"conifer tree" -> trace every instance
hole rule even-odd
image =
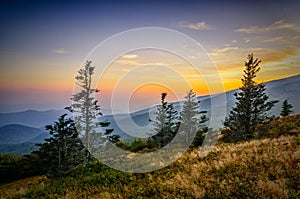
[[[288,100],[284,100],[283,104],[282,105],[282,109],[280,115],[283,116],[287,116],[294,111],[292,111],[293,106],[289,103],[288,104]]]
[[[167,132],[169,132],[168,135],[168,139],[167,143],[171,141],[176,134],[178,129],[179,122],[179,118],[178,113],[173,106],[173,104],[172,103],[168,103],[167,112],[166,119],[167,117],[166,128]]]
[[[111,122],[108,121],[98,122],[98,116],[102,116],[101,110],[98,102],[92,95],[98,92],[100,90],[92,88],[92,76],[94,73],[95,67],[93,66],[91,61],[87,61],[84,67],[79,70],[77,76],[75,77],[76,83],[81,89],[78,93],[74,94],[71,98],[73,102],[71,106],[66,108],[72,112],[73,112],[77,130],[80,134],[83,142],[88,151],[92,152],[101,145],[105,141],[105,137],[109,137],[109,134],[114,130],[107,128]],[[119,137],[113,136],[111,140],[116,141],[120,138]],[[106,127],[105,132],[100,132],[100,127]]]
[[[154,122],[154,131],[156,134],[150,137],[149,141],[153,143],[158,147],[162,147],[168,144],[172,139],[175,135],[178,129],[178,114],[176,110],[174,109],[173,105],[165,101],[165,99],[167,95],[167,93],[162,93],[161,96],[161,104],[157,106],[156,116],[156,120]]]
[[[224,125],[227,129],[224,133],[223,139],[226,141],[233,142],[246,140],[250,139],[254,137],[254,131],[256,126],[264,120],[268,118],[268,112],[278,101],[270,100],[272,101],[267,100],[269,99],[265,92],[266,89],[263,83],[257,84],[254,79],[260,70],[259,64],[261,63],[261,60],[253,58],[253,54],[249,54],[247,60],[245,64],[244,74],[242,78],[242,86],[239,92],[236,92],[234,95],[236,99],[235,107],[233,107],[229,115],[225,120]]]
[[[67,172],[77,165],[86,161],[85,159],[87,151],[85,150],[76,130],[74,121],[70,118],[66,119],[67,114],[63,114],[65,115],[60,116],[58,120],[52,125],[48,125],[44,128],[50,133],[51,137],[45,140],[44,144],[37,144],[40,148],[36,153],[38,154],[43,165],[43,169],[48,170],[45,172],[50,172],[54,173],[57,172],[62,173]]]
[[[204,123],[208,120],[205,114],[207,112],[205,111],[199,111],[199,105],[200,101],[197,100],[195,92],[192,90],[190,90],[185,97],[186,101],[185,99],[183,106],[183,109],[181,113],[180,124],[180,128],[182,132],[184,135],[185,145],[188,146],[192,143],[192,141],[194,146],[200,146],[203,140],[203,134],[207,131],[207,127],[203,126]],[[193,142],[193,138],[195,139],[194,142]]]

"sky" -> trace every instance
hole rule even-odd
[[[161,1],[45,1],[5,0],[0,2],[0,94],[0,112],[13,112],[31,109],[38,110],[61,109],[71,104],[70,98],[73,92],[76,73],[84,63],[87,57],[97,59],[102,59],[105,53],[101,55],[93,53],[100,44],[113,36],[132,29],[147,27],[155,27],[169,29],[188,36],[197,43],[202,46],[202,50],[188,48],[190,59],[199,60],[198,64],[205,67],[213,67],[217,68],[217,73],[211,74],[203,69],[201,75],[184,59],[177,54],[158,49],[143,49],[133,50],[113,59],[109,66],[95,66],[100,68],[107,67],[103,74],[94,74],[97,81],[95,85],[101,91],[97,97],[104,112],[108,112],[112,109],[122,112],[122,106],[119,102],[124,101],[128,102],[129,111],[134,111],[160,102],[160,92],[168,92],[168,101],[182,100],[190,86],[199,95],[207,95],[234,89],[240,87],[244,64],[249,53],[262,60],[261,69],[256,80],[262,82],[283,78],[300,74],[300,5],[299,1]],[[205,76],[220,76],[222,86],[211,86],[216,84],[211,79],[207,80]],[[202,57],[205,52],[212,62],[206,66]],[[129,42],[134,42],[144,38],[139,34]],[[123,46],[113,46],[106,51],[113,51]],[[112,106],[113,95],[117,105]],[[173,40],[174,44],[179,41]]]

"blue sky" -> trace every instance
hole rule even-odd
[[[6,112],[30,109],[59,109],[70,102],[69,98],[72,93],[73,80],[77,70],[84,58],[96,45],[113,35],[132,28],[149,27],[160,27],[172,29],[184,33],[203,45],[221,71],[225,84],[225,89],[229,90],[238,87],[244,61],[248,53],[253,52],[266,64],[258,79],[265,81],[286,77],[299,74],[300,25],[299,18],[300,3],[296,1],[157,1],[35,1],[11,1],[0,2],[0,57],[1,83],[0,112]]]
[[[236,39],[241,36],[237,34],[232,34],[232,30],[243,27],[254,26],[263,26],[271,24],[279,20],[283,20],[293,23],[298,23],[299,15],[298,13],[299,5],[296,1],[251,1],[247,3],[239,1],[185,1],[183,4],[182,1],[113,1],[109,2],[95,1],[13,1],[2,2],[1,11],[1,26],[3,27],[1,33],[1,52],[15,52],[39,57],[49,53],[49,49],[58,49],[62,48],[67,49],[77,55],[83,54],[92,48],[101,41],[114,34],[133,28],[149,26],[164,27],[178,30],[189,35],[209,47],[216,47],[227,39],[228,41]],[[204,31],[201,32],[180,27],[180,23],[195,23],[203,21],[216,29],[214,32]]]

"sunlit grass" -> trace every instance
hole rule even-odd
[[[300,198],[300,186],[299,182],[300,176],[300,140],[298,128],[299,124],[294,122],[300,117],[291,116],[290,119],[281,119],[275,124],[270,125],[269,128],[276,136],[271,136],[268,138],[235,144],[218,143],[212,151],[205,158],[199,158],[200,148],[196,148],[187,152],[180,158],[169,166],[163,169],[154,172],[141,174],[133,174],[125,173],[111,169],[99,163],[95,163],[87,167],[79,168],[65,177],[43,179],[32,183],[19,183],[19,181],[9,184],[1,186],[2,198]],[[293,129],[279,135],[275,131],[275,125],[282,126],[284,122],[292,123]],[[16,190],[17,185],[20,190]],[[30,177],[27,181],[31,181]]]
[[[47,179],[30,183],[25,182],[21,183],[18,181],[1,187],[3,198],[17,198],[21,197],[32,198],[118,198],[182,198],[186,197],[197,198],[214,198],[235,197],[262,198],[269,197],[278,198],[299,197],[299,184],[300,174],[299,169],[300,161],[300,154],[298,138],[294,136],[286,136],[274,139],[266,139],[237,144],[221,144],[215,147],[212,152],[202,159],[198,158],[199,148],[188,152],[177,161],[168,167],[161,170],[150,173],[142,174],[129,174],[113,170],[97,163],[87,168],[82,168],[66,177]],[[28,182],[33,180],[29,177]],[[16,188],[16,183],[18,186],[19,191]]]

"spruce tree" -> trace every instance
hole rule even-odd
[[[98,117],[102,115],[100,107],[97,100],[92,96],[100,90],[92,88],[92,75],[94,74],[95,66],[92,66],[92,61],[87,61],[84,67],[79,70],[77,75],[75,78],[77,84],[81,90],[77,93],[72,96],[72,105],[66,108],[73,113],[77,131],[80,133],[83,142],[88,151],[93,152],[100,146],[98,145],[104,144],[105,140],[113,130],[108,128],[110,122],[106,121],[98,122]],[[98,127],[104,127],[106,128],[105,132],[99,132],[100,128]],[[119,140],[119,137],[113,136],[113,141]]]
[[[161,96],[161,104],[157,106],[156,116],[156,120],[154,122],[154,131],[156,134],[150,137],[149,140],[150,143],[154,143],[154,146],[158,147],[162,147],[168,144],[173,138],[175,136],[178,129],[178,114],[176,110],[174,109],[173,105],[165,101],[165,99],[167,95],[167,93],[162,93]]]
[[[45,128],[51,136],[50,138],[47,138],[43,144],[36,144],[40,147],[38,151],[34,152],[39,155],[43,169],[47,172],[54,173],[63,173],[67,172],[79,164],[87,161],[85,159],[88,152],[85,150],[83,145],[76,130],[74,121],[69,118],[66,119],[67,114],[63,114],[65,115],[60,116],[58,120],[52,125],[47,125]]]
[[[185,97],[186,100],[184,101],[183,108],[180,119],[180,130],[184,135],[184,142],[187,147],[192,143],[192,141],[194,146],[198,146],[201,145],[203,139],[203,135],[207,130],[207,129],[203,124],[208,120],[205,114],[203,114],[207,112],[205,111],[199,111],[199,105],[200,101],[197,101],[196,95],[194,91],[190,90]],[[195,138],[194,142],[193,142],[193,138]]]
[[[289,103],[288,104],[288,100],[284,100],[283,104],[282,105],[282,109],[280,115],[283,116],[287,116],[294,111],[292,111],[293,106]]]
[[[224,125],[226,128],[223,139],[229,142],[234,142],[248,140],[254,137],[254,131],[257,125],[264,120],[268,118],[268,112],[278,101],[270,100],[272,101],[267,100],[269,99],[265,92],[266,89],[264,84],[262,83],[259,84],[254,80],[257,74],[260,70],[259,64],[261,63],[261,60],[253,58],[253,54],[249,54],[247,60],[245,64],[244,74],[242,78],[242,86],[239,92],[236,92],[234,95],[236,99],[235,107],[233,107],[229,115],[225,120]]]
[[[176,134],[178,129],[179,122],[179,118],[178,113],[173,106],[173,104],[168,102],[167,113],[166,117],[167,115],[166,129],[168,133],[167,141],[166,144],[170,142]]]

